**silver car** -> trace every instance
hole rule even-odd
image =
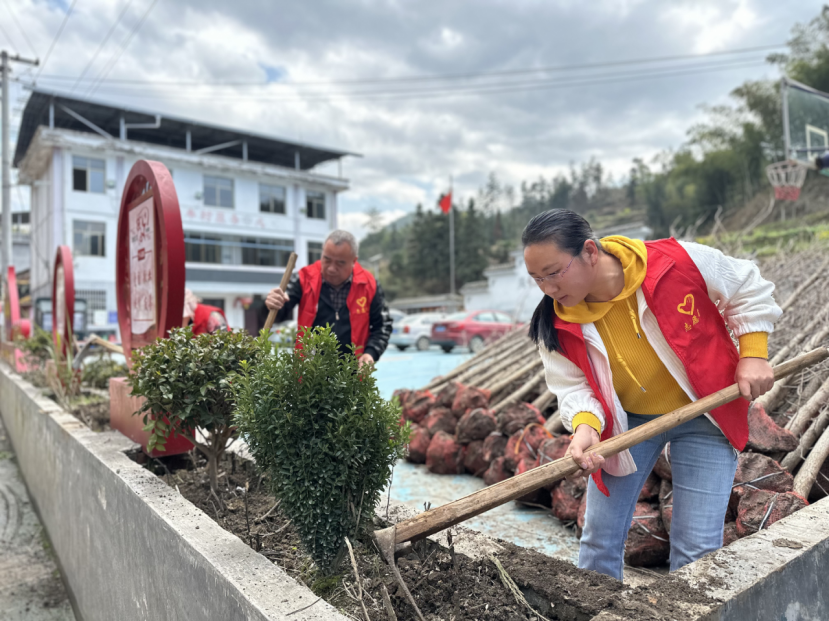
[[[429,349],[432,324],[445,318],[446,313],[419,313],[407,316],[399,321],[395,321],[392,334],[390,339],[390,343],[396,346],[398,350],[405,351],[409,346],[414,346],[420,351],[424,351]]]

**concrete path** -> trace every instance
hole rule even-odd
[[[76,621],[54,559],[50,552],[48,540],[30,502],[3,425],[0,420],[0,621]]]
[[[572,530],[565,529],[549,510],[530,508],[512,502],[468,521],[465,525],[489,536],[498,538],[575,563],[578,551],[578,542]],[[445,374],[472,356],[466,348],[458,348],[447,354],[435,347],[423,352],[411,349],[401,352],[390,346],[378,363],[375,374],[381,394],[384,398],[391,398],[393,391],[399,388],[421,388],[436,376]],[[396,466],[390,492],[392,501],[403,504],[416,511],[422,511],[426,502],[438,506],[471,493],[485,486],[483,480],[469,475],[448,476],[431,474],[422,466],[401,461]]]

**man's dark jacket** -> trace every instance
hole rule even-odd
[[[386,306],[382,287],[377,282],[377,288],[369,309],[369,336],[364,349],[364,353],[370,354],[376,362],[386,349],[392,332],[392,319]],[[318,306],[318,310],[312,327],[331,325],[333,331],[339,340],[341,353],[350,352],[351,338],[351,327],[349,309],[344,303],[339,309],[333,308],[330,295],[331,287],[323,280]],[[291,318],[294,307],[298,305],[302,297],[302,290],[297,273],[291,279],[286,289],[289,300],[277,313],[275,323],[281,322]],[[269,310],[263,304],[260,310],[259,325],[263,326]],[[350,289],[350,282],[344,285]]]

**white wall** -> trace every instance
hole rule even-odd
[[[73,250],[76,290],[105,291],[107,311],[116,311],[115,282],[115,258],[120,202],[126,178],[138,157],[113,150],[76,145],[66,148],[54,148],[51,163],[43,177],[31,185],[32,207],[32,286],[37,295],[50,296],[53,261],[57,245],[66,244]],[[307,264],[308,241],[322,242],[337,223],[337,194],[322,183],[298,182],[277,176],[249,173],[230,174],[222,166],[213,167],[169,161],[165,164],[171,170],[179,200],[184,231],[293,240],[298,257],[297,268]],[[234,304],[237,297],[248,297],[255,293],[266,293],[271,286],[234,282],[231,266],[223,266],[229,270],[227,282],[195,282],[187,284],[198,296],[225,299],[225,311],[232,326],[241,327],[244,322],[244,310]],[[105,193],[81,192],[72,190],[73,155],[105,160]],[[79,256],[74,247],[73,223],[77,219],[105,224],[105,257]],[[234,208],[205,207],[203,197],[203,175],[213,175],[234,179]],[[286,214],[261,213],[259,205],[259,183],[286,187]],[[304,213],[306,185],[308,190],[323,191],[326,195],[326,220],[311,219]],[[255,267],[238,265],[238,269],[248,270]],[[149,158],[165,162],[162,152],[158,158]],[[116,323],[98,327],[117,328]]]
[[[513,269],[496,268],[485,271],[488,285],[486,291],[473,293],[464,295],[464,307],[468,310],[496,310],[508,313],[520,321],[529,321],[537,304],[541,301],[543,294],[527,273],[523,260],[523,255],[520,251],[511,253],[514,263]]]

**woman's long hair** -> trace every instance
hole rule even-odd
[[[524,248],[536,244],[553,243],[561,250],[575,256],[580,255],[587,239],[592,239],[601,250],[601,245],[587,220],[573,211],[558,209],[544,212],[534,216],[526,226],[522,234],[522,244]],[[560,344],[554,325],[554,300],[545,294],[535,310],[529,326],[529,336],[536,345],[540,344],[550,351],[560,351]]]

